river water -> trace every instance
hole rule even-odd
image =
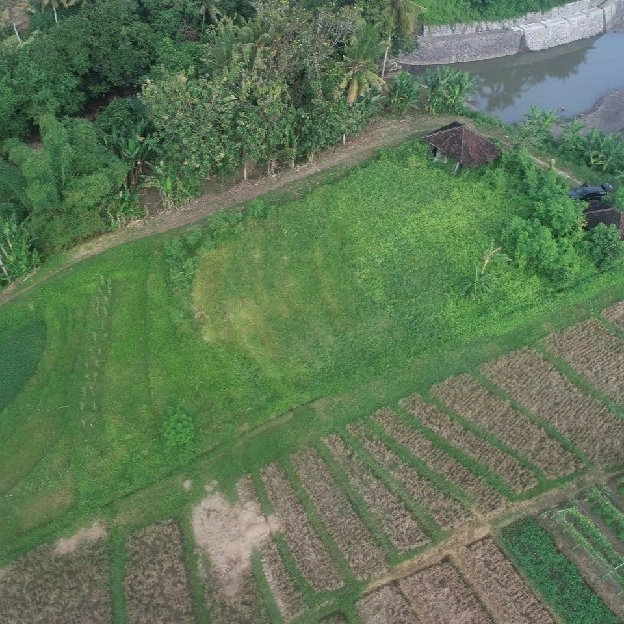
[[[457,64],[455,68],[470,72],[479,78],[480,91],[472,100],[474,106],[508,123],[521,122],[532,104],[539,108],[558,109],[560,117],[571,118],[591,109],[603,95],[624,87],[624,32],[610,32],[601,36],[575,42],[540,52],[529,52],[490,60]],[[418,74],[425,68],[413,68]],[[624,108],[624,94],[620,108]]]

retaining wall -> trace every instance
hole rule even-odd
[[[514,20],[425,27],[424,32],[418,39],[419,47],[411,53],[398,58],[399,63],[417,65],[446,64],[488,59],[516,54],[522,51],[536,51],[554,47],[603,33],[616,21],[624,15],[624,0],[578,0],[542,13],[531,13]]]

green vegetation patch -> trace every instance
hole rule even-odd
[[[36,371],[46,343],[46,325],[44,320],[40,315],[36,315],[25,323],[19,326],[0,333],[0,380],[0,411],[9,405]]]
[[[500,541],[504,549],[529,580],[529,581],[565,623],[574,624],[581,622],[588,624],[616,624],[618,620],[617,616],[607,608],[603,601],[588,587],[575,564],[570,561],[557,548],[553,540],[543,528],[533,519],[525,519],[511,525],[503,530]]]

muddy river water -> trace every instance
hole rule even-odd
[[[539,52],[529,52],[490,60],[457,64],[453,67],[472,73],[479,78],[479,92],[473,99],[474,106],[508,123],[520,122],[532,104],[540,108],[559,109],[560,117],[571,118],[590,111],[605,97],[609,119],[591,118],[592,125],[601,126],[608,131],[624,129],[624,32],[617,31]],[[411,68],[417,73],[421,73],[425,68]]]

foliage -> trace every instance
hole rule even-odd
[[[542,146],[548,143],[552,138],[552,127],[559,121],[557,109],[548,110],[539,108],[532,104],[529,110],[525,115],[526,120],[514,128],[515,139],[519,145],[524,145],[531,144],[537,146]]]
[[[475,270],[473,279],[469,282],[465,289],[467,294],[472,297],[476,297],[482,294],[491,293],[495,285],[497,277],[495,272],[496,266],[502,263],[510,261],[509,257],[502,253],[502,247],[495,247],[492,241],[489,249],[484,255],[481,261],[475,265]]]
[[[586,233],[586,240],[588,244],[589,255],[598,267],[602,269],[607,268],[620,261],[624,254],[624,242],[622,242],[618,228],[614,225],[608,225],[601,223]]]
[[[388,90],[387,107],[395,114],[399,116],[403,116],[411,109],[415,107],[420,93],[420,88],[419,84],[412,75],[407,72],[402,71],[393,79]]]
[[[427,100],[426,108],[428,113],[459,113],[463,110],[465,98],[476,92],[477,86],[476,78],[468,73],[445,66],[433,70],[428,69],[425,75],[425,81]]]
[[[126,176],[126,166],[100,143],[93,125],[85,120],[68,120],[61,123],[49,114],[40,118],[41,149],[32,149],[24,143],[14,139],[6,142],[5,146],[8,160],[15,166],[21,175],[21,188],[6,189],[2,199],[20,206],[27,215],[27,229],[38,251],[45,257],[78,241],[105,229],[105,202],[117,192]]]
[[[33,243],[24,225],[19,224],[14,214],[7,218],[0,215],[0,286],[8,284],[28,274],[39,264],[39,254],[32,248]]]
[[[177,451],[187,451],[192,448],[195,438],[195,431],[192,417],[185,412],[180,406],[174,408],[170,408],[166,411],[163,429],[163,437],[165,446],[170,450]]]
[[[522,571],[532,585],[565,623],[575,624],[581,621],[588,624],[615,624],[618,620],[617,616],[608,609],[603,602],[587,585],[577,567],[562,554],[546,531],[533,519],[526,519],[512,524],[503,530],[500,540],[503,547],[514,562]]]
[[[587,499],[593,513],[600,517],[603,522],[614,531],[620,541],[624,541],[624,512],[614,505],[606,489],[595,486],[587,492]]]

